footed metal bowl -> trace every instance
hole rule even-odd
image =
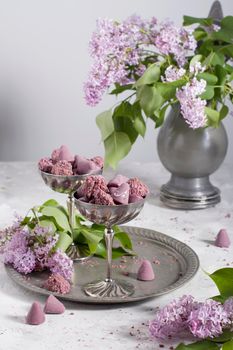
[[[135,293],[134,285],[122,279],[112,279],[112,250],[114,234],[114,230],[111,228],[115,225],[123,224],[135,218],[139,214],[145,203],[145,198],[137,202],[124,205],[98,205],[82,201],[74,195],[75,204],[80,213],[87,219],[97,224],[102,224],[105,226],[104,235],[107,251],[107,269],[106,278],[103,280],[96,280],[84,286],[83,290],[89,297],[102,299],[105,298],[125,298]]]
[[[56,175],[41,171],[40,172],[42,178],[45,184],[51,188],[53,190],[57,192],[67,194],[69,195],[75,192],[85,179],[87,176],[92,175],[101,175],[102,173],[102,169],[100,169],[90,174],[78,175],[65,176],[61,175]]]
[[[145,198],[137,202],[124,205],[99,205],[85,202],[80,200],[76,197],[74,192],[75,206],[84,217],[93,222],[98,224],[102,224],[106,226],[106,227],[110,227],[114,225],[119,225],[128,222],[133,219],[139,214],[145,203]]]

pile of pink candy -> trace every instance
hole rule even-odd
[[[70,151],[67,146],[63,145],[61,147],[53,151],[50,158],[48,157],[43,158],[38,162],[38,166],[41,171],[55,175],[61,175],[66,176],[79,175],[90,174],[95,173],[103,168],[103,158],[99,156],[94,157],[90,159],[88,159],[78,155],[73,155]]]
[[[95,204],[104,205],[118,205],[132,203],[139,201],[146,197],[148,195],[149,191],[148,187],[140,180],[137,178],[128,178],[122,175],[118,175],[108,182],[106,180],[103,176],[99,175],[92,175],[87,177],[82,185],[78,190],[75,195],[79,200]]]

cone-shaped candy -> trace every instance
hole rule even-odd
[[[62,145],[59,150],[59,160],[65,160],[70,162],[74,161],[74,156],[72,155],[70,151],[66,145]]]
[[[218,234],[215,241],[215,246],[223,248],[227,248],[229,247],[231,243],[228,235],[226,230],[225,229],[221,229],[218,233]]]
[[[155,277],[153,269],[151,264],[149,260],[143,260],[143,261],[139,268],[137,275],[137,279],[143,281],[150,281],[154,279]]]
[[[109,187],[118,187],[124,183],[125,183],[130,179],[122,175],[118,174],[119,175],[116,175],[113,179],[109,181],[108,186]]]
[[[65,309],[64,305],[54,296],[51,294],[47,299],[44,308],[44,312],[48,314],[60,314],[64,313]]]
[[[129,195],[129,203],[134,203],[142,200],[144,198],[135,194],[131,194],[133,195]]]
[[[75,156],[75,161],[74,166],[76,173],[77,174],[81,175],[86,174],[90,174],[99,169],[101,169],[91,160],[89,160],[83,157],[79,156]]]
[[[31,325],[37,325],[42,324],[45,320],[45,315],[43,311],[40,303],[36,301],[32,304],[32,305],[29,311],[29,312],[26,317],[26,323],[30,324]]]
[[[121,204],[128,204],[129,196],[129,186],[127,183],[123,183],[118,187],[110,187],[110,193],[114,201],[115,202]]]

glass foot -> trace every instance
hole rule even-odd
[[[83,254],[81,250],[74,244],[71,244],[69,248],[68,248],[66,252],[67,254],[73,261],[78,262],[83,262],[88,260],[94,255],[87,255]]]
[[[85,285],[83,289],[86,294],[91,297],[106,298],[106,297],[113,298],[117,297],[120,298],[124,298],[134,293],[134,286],[131,284],[122,280],[106,280],[102,281],[98,281],[90,283],[86,285]]]

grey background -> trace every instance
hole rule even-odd
[[[100,135],[95,122],[95,116],[102,111],[108,109],[116,102],[114,97],[106,95],[101,103],[97,107],[93,108],[86,106],[83,96],[83,84],[87,76],[91,62],[88,52],[88,44],[91,34],[95,28],[95,22],[98,17],[110,17],[120,20],[134,13],[138,14],[144,17],[156,16],[159,20],[169,17],[177,24],[181,24],[183,14],[195,16],[206,16],[212,3],[208,0],[197,0],[193,1],[181,0],[172,1],[166,0],[161,1],[151,0],[87,0],[83,1],[73,0],[0,0],[0,160],[35,160],[50,153],[52,149],[62,144],[67,144],[73,152],[88,156],[104,153],[100,139]],[[153,124],[148,122],[147,134],[145,140],[139,139],[128,158],[140,161],[151,161],[157,159],[156,140],[158,131],[153,129]],[[233,154],[233,117],[229,116],[225,122],[229,137],[229,149],[226,161],[231,161]],[[223,9],[225,14],[233,14],[233,0],[222,0]]]

